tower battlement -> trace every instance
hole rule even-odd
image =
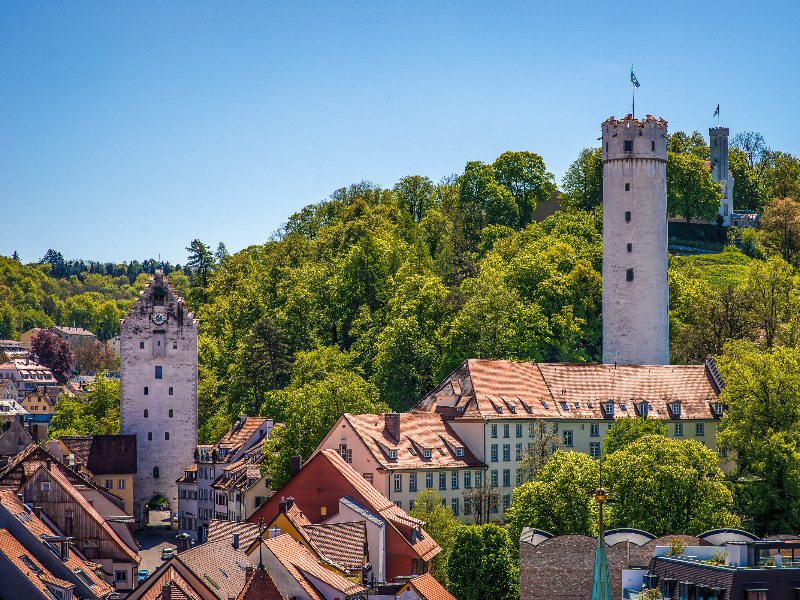
[[[611,160],[625,160],[633,158],[667,161],[667,121],[648,115],[645,119],[639,120],[628,115],[620,121],[611,117],[601,124],[602,134],[602,157],[604,162]]]

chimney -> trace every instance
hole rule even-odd
[[[269,539],[272,539],[277,537],[281,535],[281,530],[277,527],[273,527],[268,530],[269,532]]]
[[[237,550],[239,549],[239,540],[240,534],[238,533],[234,533],[233,536],[233,548]]]
[[[400,441],[400,417],[398,413],[393,412],[391,413],[385,413],[385,428],[387,432],[392,436],[395,441]]]
[[[24,497],[22,493],[18,493],[17,495],[18,501],[22,504],[24,504]]]
[[[168,583],[162,585],[162,589],[161,596],[162,600],[171,600],[171,593],[172,589],[170,584]]]
[[[36,517],[40,519],[41,519],[42,506],[34,506],[33,509],[33,511]]]
[[[290,496],[286,501],[286,511],[291,510],[294,505],[294,501],[293,497]]]
[[[299,454],[291,457],[291,463],[290,478],[298,474],[302,466],[302,458]]]
[[[52,462],[50,458],[47,458],[46,463],[46,467],[49,472],[51,469]]]
[[[249,582],[254,573],[254,569],[252,565],[249,565],[245,567],[245,574],[246,582]]]
[[[247,419],[247,415],[244,413],[242,413],[240,417],[240,425],[244,425]]]
[[[190,536],[184,533],[177,536],[176,535],[177,541],[176,553],[179,554],[188,550],[190,543]]]
[[[287,502],[285,498],[283,496],[279,502],[279,512],[285,514],[288,510],[287,506]]]

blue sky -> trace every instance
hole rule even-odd
[[[0,202],[3,218],[0,255],[19,251],[24,262],[36,261],[51,247],[68,257],[118,262],[160,256],[172,262],[185,262],[187,244],[195,237],[214,247],[222,240],[232,252],[264,241],[294,212],[343,186],[366,179],[390,188],[402,175],[423,174],[435,179],[461,171],[468,160],[491,161],[506,150],[527,150],[541,154],[558,181],[582,148],[596,144],[601,121],[630,111],[630,63],[641,83],[636,96],[637,115],[652,114],[669,120],[670,130],[707,131],[719,102],[724,127],[762,132],[771,147],[800,155],[795,114],[800,101],[800,2],[677,2],[625,4],[592,2],[214,2],[120,2],[6,0],[0,4]]]

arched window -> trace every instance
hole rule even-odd
[[[152,441],[153,437],[153,436],[152,432],[148,432],[148,441]]]
[[[170,438],[169,437],[169,432],[165,432],[165,439],[167,442]]]
[[[159,473],[159,467],[157,466],[156,465],[153,469],[153,478],[159,478],[160,474]]]
[[[173,418],[174,417],[174,413],[173,409],[169,409],[169,418]]]
[[[144,418],[148,418],[149,416],[148,409],[144,409]]]

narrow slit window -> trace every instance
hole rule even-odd
[[[153,436],[152,432],[148,432],[148,441],[152,441],[153,437]]]
[[[632,243],[627,243],[627,252],[632,252]]]
[[[169,434],[169,432],[165,432],[165,440],[168,441],[170,439]]]
[[[630,183],[625,183],[625,188],[624,188],[626,192],[629,191],[630,191]]]
[[[171,396],[174,395],[174,389],[173,387],[169,387],[168,394],[169,395]]]
[[[145,386],[143,392],[144,395],[148,395],[148,391],[149,391],[147,386]]]
[[[144,418],[148,418],[149,416],[149,414],[148,409],[144,409],[144,413],[143,414]]]
[[[177,342],[173,342],[173,349],[177,349]]]
[[[630,281],[629,282],[634,280],[634,270],[632,269],[627,269],[626,272],[626,281]]]
[[[655,151],[656,147],[655,149],[655,141],[651,141],[651,151]]]
[[[625,211],[625,222],[630,222],[631,220],[631,212],[629,211]]]
[[[140,349],[144,349],[145,345],[143,341],[141,341],[140,344]]]
[[[161,366],[156,366],[155,369],[155,377],[156,379],[160,379],[162,378],[163,370]]]
[[[169,409],[169,413],[168,414],[169,418],[173,418],[174,416],[174,411],[173,409]]]

